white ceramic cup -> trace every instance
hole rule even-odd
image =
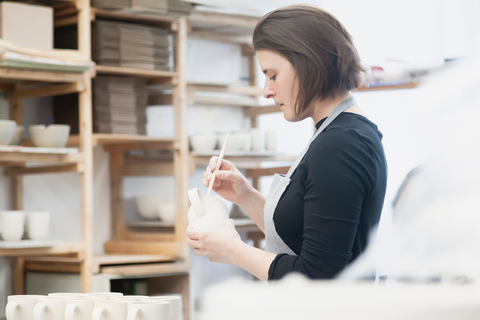
[[[65,310],[65,301],[66,301],[65,297],[45,297],[43,298],[39,298],[38,302],[34,308],[33,315],[33,320],[64,320]]]
[[[127,320],[169,320],[170,312],[170,303],[167,301],[153,300],[151,301],[145,301],[129,302],[128,307]]]
[[[92,320],[126,320],[127,316],[128,306],[128,301],[112,300],[101,300],[99,301],[95,301],[94,305],[95,307],[92,314]]]
[[[265,149],[268,151],[275,151],[277,147],[277,138],[276,131],[274,130],[270,130],[265,132]]]
[[[11,120],[2,120],[4,119],[0,120],[0,145],[9,145],[12,140],[15,133],[16,127],[16,122]]]
[[[252,128],[254,129],[250,129],[251,138],[252,150],[256,152],[261,152],[263,148],[264,143],[263,138],[262,132],[261,130],[257,128]]]
[[[164,296],[155,296],[146,298],[142,301],[168,301],[170,304],[170,315],[169,320],[183,320],[183,311],[182,296],[180,295],[168,295]]]
[[[252,149],[252,137],[251,133],[247,132],[249,133],[245,133],[244,137],[244,141],[242,147],[242,151],[246,153],[250,152]]]
[[[158,216],[160,217],[161,221],[172,225],[175,223],[176,217],[176,204],[172,203],[163,203],[158,205],[157,210]]]
[[[23,126],[18,126],[17,124],[15,132],[12,139],[10,143],[10,145],[20,145],[22,141],[23,134],[24,128]]]
[[[112,301],[114,300],[131,302],[136,301],[142,301],[142,299],[146,298],[149,296],[139,295],[127,295],[125,296],[113,297],[108,300]]]
[[[96,292],[92,293],[89,293],[85,294],[86,296],[91,297],[107,298],[108,299],[116,297],[120,297],[124,295],[123,294],[118,292]]]
[[[39,298],[43,298],[47,296],[41,295],[12,295],[8,296],[6,308],[6,318],[9,320],[33,320],[33,311],[35,306],[38,302]]]
[[[19,211],[13,210],[15,211],[0,211],[0,221],[1,219],[0,225],[2,225],[2,236],[4,240],[11,241],[16,241],[21,240],[24,232],[25,218],[25,214],[23,211]]]
[[[84,297],[85,295],[84,293],[60,292],[58,293],[50,293],[49,292],[48,297],[65,298],[75,298]]]
[[[65,315],[65,320],[91,320],[96,301],[106,300],[106,298],[98,297],[94,297],[82,296],[84,297],[76,298],[66,299]]]
[[[29,238],[33,240],[42,240],[47,238],[49,233],[50,219],[50,213],[43,211],[33,211],[31,212],[27,212],[26,221],[26,227]]]

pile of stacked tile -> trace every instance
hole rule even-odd
[[[168,0],[168,11],[169,15],[178,16],[190,15],[192,8],[193,10],[193,6],[191,3],[179,0]]]
[[[131,7],[134,11],[138,11],[149,12],[166,14],[168,11],[168,0],[131,0]]]
[[[92,6],[97,8],[110,9],[122,9],[129,8],[131,4],[131,0],[92,0]]]
[[[96,20],[93,24],[92,31],[92,55],[93,59],[97,64],[102,65],[128,67],[155,70],[170,70],[170,54],[168,34],[166,30],[159,28],[121,22],[101,21]]]
[[[128,134],[146,134],[146,124],[147,120],[146,115],[147,97],[146,80],[137,78],[98,75],[93,82],[93,124],[94,132],[103,133]]]

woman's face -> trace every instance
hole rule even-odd
[[[258,50],[256,52],[259,63],[262,70],[265,75],[265,82],[263,94],[265,98],[269,99],[272,98],[277,106],[283,111],[285,120],[293,122],[303,120],[305,116],[295,114],[294,109],[298,91],[298,82],[295,80],[296,72],[293,66],[287,59],[275,52],[267,50]]]

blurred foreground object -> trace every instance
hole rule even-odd
[[[361,279],[375,274],[375,265],[380,264],[386,268],[388,278],[403,281],[416,281],[422,282],[437,281],[450,282],[464,280],[479,282],[480,275],[480,128],[478,124],[480,117],[480,61],[464,60],[429,78],[421,88],[418,103],[418,113],[414,115],[419,139],[429,155],[425,162],[408,175],[399,192],[394,203],[394,218],[393,227],[387,238],[374,240],[363,255],[339,276],[344,279]]]
[[[244,280],[237,279],[209,288],[202,302],[201,312],[195,317],[201,320],[218,320],[222,319],[237,320],[275,319],[280,320],[300,319],[304,320],[319,319],[392,320],[406,319],[410,320],[477,319],[480,312],[480,288],[476,286],[467,286],[457,287],[445,285],[427,286],[423,285],[381,286],[366,282],[312,281],[298,274],[291,274],[279,281],[270,282],[267,286],[260,282],[249,283]]]

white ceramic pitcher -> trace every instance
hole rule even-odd
[[[223,228],[229,218],[229,212],[227,206],[219,199],[212,197],[207,198],[202,196],[198,188],[193,188],[188,191],[188,195],[191,203],[191,205],[188,211],[188,222],[195,230],[217,230]]]

